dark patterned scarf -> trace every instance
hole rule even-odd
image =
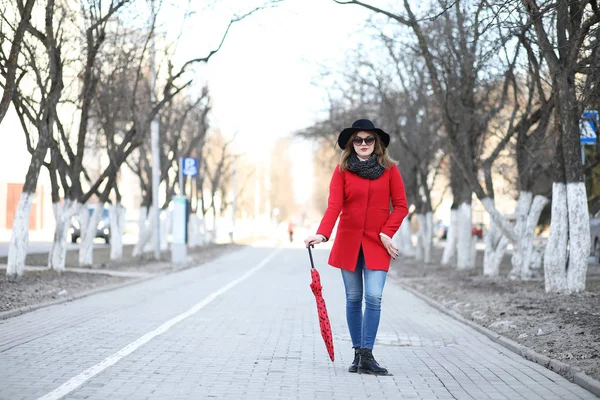
[[[361,177],[372,180],[379,178],[384,172],[384,167],[379,164],[377,157],[373,153],[367,161],[361,161],[358,157],[356,153],[352,153],[348,159],[348,170],[355,173]]]

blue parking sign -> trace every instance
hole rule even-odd
[[[196,158],[186,157],[187,158],[182,158],[182,172],[183,176],[194,176],[198,175],[198,161]]]
[[[597,140],[597,136],[599,119],[599,115],[598,110],[587,110],[583,112],[582,117],[580,121],[580,144],[595,144]]]

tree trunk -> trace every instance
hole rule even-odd
[[[510,279],[532,279],[540,276],[541,259],[537,259],[540,255],[534,246],[535,232],[541,213],[548,202],[546,197],[539,195],[532,200],[532,192],[521,191],[514,214],[516,218],[516,223],[514,227],[495,208],[492,199],[488,197],[480,199],[482,204],[491,217],[490,230],[486,235],[486,245],[484,263],[484,274],[495,276],[498,272],[495,264],[501,262],[507,242],[513,243],[512,271],[508,274]],[[501,236],[507,238],[502,240]]]
[[[48,141],[49,135],[45,125],[40,126],[40,136],[35,150],[32,156],[19,201],[13,224],[9,248],[6,274],[9,276],[20,276],[24,273],[25,259],[27,254],[29,221],[30,217],[31,208],[35,194],[40,170],[48,148]]]
[[[423,225],[424,216],[421,214],[416,214],[416,218],[419,224],[416,236],[417,236],[417,242],[415,248],[415,260],[420,261],[424,261],[424,248],[423,243],[424,239],[422,234],[424,226]]]
[[[458,221],[458,217],[459,213],[458,209],[451,209],[450,222],[446,235],[446,244],[441,261],[442,265],[447,265],[452,263],[456,252],[457,241]]]
[[[75,202],[67,198],[62,206],[60,203],[54,203],[53,207],[56,224],[55,229],[52,247],[48,257],[48,267],[57,271],[64,271],[66,262],[67,244],[68,239],[67,237],[73,216],[79,211],[79,205]]]
[[[535,232],[542,210],[549,201],[545,196],[537,195],[531,202],[531,193],[527,192],[522,192],[520,196],[526,197],[526,208],[522,211],[516,211],[518,220],[516,229],[518,237],[518,240],[514,247],[513,258],[513,269],[509,277],[524,280],[541,278],[541,271],[539,267],[541,264],[541,254],[536,250],[534,241],[535,237]],[[519,216],[519,212],[524,212],[524,217]]]
[[[168,209],[163,211],[165,217],[160,219],[161,228],[160,231],[160,247],[161,251],[167,251],[169,248],[169,240],[168,242],[169,235],[172,229],[172,213]]]
[[[474,260],[472,254],[473,239],[472,238],[472,216],[471,203],[463,202],[459,207],[458,221],[457,225],[458,229],[457,253],[457,265],[458,269],[469,269],[474,267]]]
[[[200,222],[201,230],[201,238],[202,242],[201,245],[204,246],[208,244],[208,234],[207,229],[206,218],[204,217],[202,217]]]
[[[490,225],[489,230],[485,233],[484,238],[485,246],[484,255],[483,272],[484,276],[489,276],[494,277],[499,276],[499,269],[505,253],[509,240],[502,232],[498,227],[494,219],[490,219]]]
[[[79,252],[79,266],[89,266],[93,265],[93,242],[96,236],[97,229],[103,209],[103,203],[98,203],[94,208],[91,216],[90,217],[88,207],[82,206],[79,213],[81,229],[81,236]]]
[[[432,212],[428,212],[424,214],[417,214],[419,225],[418,237],[417,250],[417,254],[421,253],[422,257],[417,259],[422,259],[425,263],[431,263],[431,252],[433,233],[433,216]]]
[[[525,191],[521,191],[519,196],[514,214],[516,219],[515,230],[518,239],[522,238],[526,229],[527,219],[533,196],[531,192]],[[523,247],[527,247],[527,244],[522,244],[517,240],[513,245],[513,255],[511,260],[512,264],[512,269],[509,274],[509,279],[521,279],[526,280],[531,279],[528,265],[524,265],[523,254]]]
[[[146,246],[150,241],[152,237],[152,226],[154,223],[154,208],[150,208],[150,210],[145,206],[140,207],[140,213],[138,221],[138,240],[134,248],[133,253],[133,257],[141,256],[144,251]]]
[[[125,225],[125,211],[120,202],[118,202],[110,206],[110,246],[111,250],[110,255],[110,260],[120,260],[123,256],[123,237]]]
[[[410,218],[406,218],[401,225],[399,230],[393,238],[401,254],[407,257],[415,257],[415,248],[412,243],[412,239],[411,224]]]
[[[546,292],[558,292],[563,293],[568,292],[567,287],[567,274],[566,276],[568,229],[567,201],[566,184],[555,182],[553,186],[550,233],[548,239],[544,256],[545,286]]]
[[[568,219],[569,223],[568,227],[569,237],[569,258],[567,268],[567,288],[569,293],[585,291],[586,276],[591,245],[586,190],[584,182],[571,182],[566,185],[568,209]]]
[[[188,245],[192,248],[197,247],[201,245],[200,226],[200,220],[197,214],[191,214],[189,219],[188,232]]]
[[[211,232],[210,231],[209,243],[215,243],[217,238],[217,228],[218,230],[217,216],[216,209],[214,205],[214,197],[213,200],[213,224]],[[263,225],[263,229],[265,228]]]
[[[558,89],[557,125],[558,129],[556,163],[559,166],[553,187],[552,211],[550,235],[544,257],[546,291],[568,293],[584,291],[590,248],[590,236],[586,189],[583,180],[583,172],[581,164],[581,152],[579,142],[579,111],[576,94],[574,72],[567,68],[556,72],[555,84]]]
[[[6,274],[10,276],[22,276],[24,272],[25,261],[27,253],[28,241],[28,231],[30,214],[31,208],[35,194],[34,192],[28,192],[22,191],[13,223],[13,228],[11,234],[11,240],[9,248],[7,270]]]

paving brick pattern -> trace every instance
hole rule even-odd
[[[200,310],[87,381],[67,395],[67,399],[404,399],[595,399],[594,395],[537,364],[531,363],[434,309],[401,288],[390,276],[384,292],[382,318],[374,355],[394,376],[378,377],[347,373],[353,354],[345,322],[343,285],[339,271],[326,266],[327,249],[314,250],[315,261],[320,271],[334,335],[336,362],[330,362],[320,335],[314,298],[309,288],[310,278],[308,255],[303,248],[285,248],[262,268]],[[38,310],[0,323],[0,399],[37,399],[188,309],[263,261],[275,249],[265,247],[242,249],[198,267],[68,303]]]

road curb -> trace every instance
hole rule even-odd
[[[12,310],[0,312],[0,321],[43,308],[68,302],[99,293],[105,292],[118,289],[139,283],[165,275],[178,272],[203,265],[206,262],[194,263],[175,267],[172,265],[164,270],[155,273],[148,276],[137,278],[133,278],[129,281],[101,287],[67,296],[63,298],[45,302],[25,306]]]
[[[447,308],[441,304],[404,283],[399,284],[404,289],[418,297],[433,307],[485,335],[490,339],[515,353],[548,369],[564,377],[574,383],[589,391],[600,398],[600,381],[593,378],[586,374],[580,369],[558,360],[552,359],[499,334],[491,330],[465,318],[461,315]]]
[[[164,272],[153,275],[136,279],[134,278],[130,281],[120,283],[101,287],[67,296],[63,298],[45,302],[25,306],[12,310],[0,312],[0,320],[4,320],[33,311],[43,308],[68,302],[99,293],[114,290],[135,284],[163,275],[169,272]]]

